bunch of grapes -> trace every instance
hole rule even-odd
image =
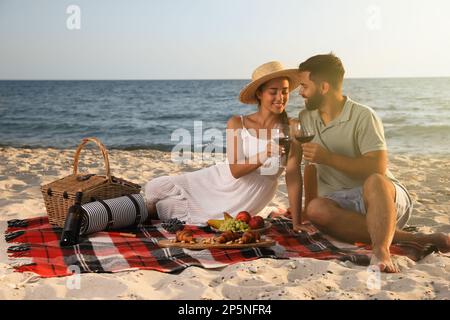
[[[249,230],[249,228],[248,224],[242,221],[233,219],[226,219],[221,225],[219,229],[220,231],[224,231],[243,232]]]
[[[171,218],[171,219],[164,221],[161,225],[165,230],[171,233],[175,233],[175,232],[184,228],[185,221],[181,221],[177,218]]]

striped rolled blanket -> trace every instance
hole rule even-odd
[[[85,235],[101,231],[115,229],[119,229],[132,226],[138,226],[148,219],[148,213],[142,194],[131,194],[131,195],[105,200],[95,201],[82,205],[83,211],[80,234]]]

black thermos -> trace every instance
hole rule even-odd
[[[78,244],[79,240],[79,236],[81,227],[82,213],[83,210],[81,206],[82,192],[77,192],[75,197],[75,201],[74,205],[69,208],[68,211],[60,241],[60,246],[72,246]]]

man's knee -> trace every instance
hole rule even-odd
[[[386,193],[393,201],[395,197],[395,188],[390,180],[383,175],[376,173],[371,175],[364,181],[363,188],[363,194],[365,202],[370,202],[371,198],[379,196],[380,193]]]
[[[334,218],[335,210],[332,210],[337,206],[334,205],[332,200],[325,198],[314,198],[308,205],[306,212],[307,218],[313,223],[321,226],[325,226],[331,223]]]

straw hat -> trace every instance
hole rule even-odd
[[[300,84],[299,73],[299,69],[285,69],[281,63],[277,61],[273,61],[264,64],[256,68],[252,75],[252,81],[244,87],[241,91],[239,96],[239,100],[243,103],[248,104],[257,104],[258,102],[256,95],[256,91],[261,85],[270,80],[281,77],[285,77],[289,79],[289,92],[290,92],[297,88]]]

